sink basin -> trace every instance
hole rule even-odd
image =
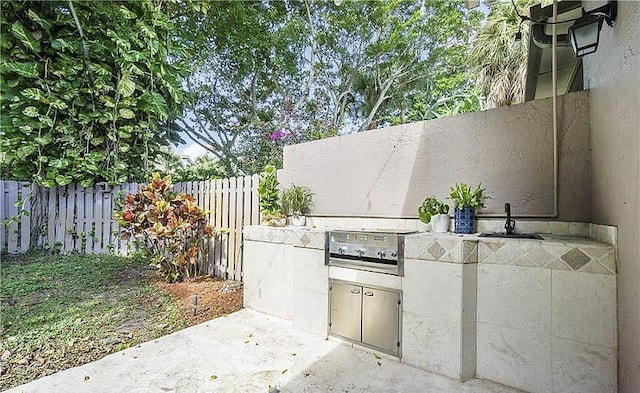
[[[481,233],[478,237],[501,238],[506,238],[525,239],[529,239],[544,240],[543,237],[537,234],[529,233],[516,233],[512,234],[500,233]]]

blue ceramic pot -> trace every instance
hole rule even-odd
[[[474,227],[473,229],[474,219],[474,214],[475,210],[470,207],[465,207],[461,210],[457,208],[455,210],[455,233],[464,234],[469,234],[474,233]]]

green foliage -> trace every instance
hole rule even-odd
[[[282,192],[282,205],[284,213],[288,215],[305,215],[309,213],[312,206],[313,192],[308,187],[302,186],[296,186],[295,184]]]
[[[279,190],[279,183],[277,179],[277,171],[275,166],[271,165],[267,165],[264,170],[260,175],[260,181],[258,187],[258,193],[260,200],[260,211],[263,216],[263,221],[268,225],[273,225],[275,221],[285,217],[280,203]]]
[[[450,187],[450,194],[448,198],[456,203],[456,209],[463,210],[466,206],[474,209],[478,207],[484,207],[484,200],[491,197],[484,195],[485,189],[479,184],[475,190],[473,189],[465,183],[456,183],[455,185]]]
[[[53,1],[5,1],[1,3],[2,18],[0,25],[2,57],[0,71],[2,121],[0,125],[2,154],[0,161],[2,174],[21,180],[31,180],[48,187],[76,182],[85,187],[102,180],[113,184],[144,179],[149,164],[165,145],[181,140],[170,122],[180,115],[185,96],[181,88],[187,57],[185,46],[174,38],[175,25],[167,14],[173,1],[144,0],[115,2],[105,1],[79,2]],[[74,21],[74,14],[78,17],[79,25]]]
[[[491,10],[485,23],[474,40],[470,57],[470,63],[476,80],[476,84],[485,98],[483,108],[493,108],[501,106],[520,103],[524,101],[528,55],[529,29],[529,23],[522,23],[513,6],[510,2],[497,2],[491,6]],[[521,15],[528,15],[530,7],[541,2],[539,0],[517,0],[515,3]],[[515,35],[520,29],[522,36],[521,41],[515,41]]]
[[[304,3],[296,1],[228,1],[210,9],[207,15],[193,13],[184,25],[182,34],[190,41],[197,56],[195,63],[196,71],[186,82],[193,99],[183,118],[177,123],[185,133],[219,160],[226,176],[259,173],[267,163],[281,163],[282,146],[271,143],[269,137],[283,119],[283,113],[291,106],[302,85],[306,35],[302,10]]]
[[[469,40],[479,21],[479,12],[466,10],[461,1],[431,0],[425,2],[425,14],[420,13],[420,1],[346,1],[337,7],[332,1],[267,1],[226,2],[224,7],[212,7],[208,14],[190,18],[183,28],[198,55],[197,72],[187,81],[193,100],[184,119],[177,122],[186,134],[218,158],[227,175],[257,173],[268,164],[281,165],[283,146],[331,136],[360,129],[372,128],[410,121],[407,116],[414,103],[424,103],[428,108],[443,97],[456,97],[468,93],[471,88],[467,59]],[[470,110],[462,99],[438,105],[440,115]],[[286,137],[271,138],[278,132]]]
[[[448,214],[450,207],[442,201],[438,200],[435,196],[430,196],[424,200],[421,206],[418,207],[418,214],[419,218],[422,222],[426,224],[430,223],[432,216],[439,214]]]
[[[225,177],[225,172],[218,160],[210,156],[201,156],[192,161],[190,158],[182,158],[174,153],[168,153],[157,160],[157,170],[164,176],[170,176],[174,182],[201,181],[221,178]]]
[[[140,240],[138,246],[146,249],[152,263],[160,272],[168,282],[180,281],[194,277],[199,273],[198,264],[206,255],[209,247],[201,247],[206,238],[214,234],[213,228],[207,224],[206,214],[196,203],[191,195],[183,193],[175,194],[170,191],[172,183],[170,177],[161,178],[156,172],[153,176],[149,185],[141,187],[139,193],[126,195],[123,208],[114,215],[122,229],[121,238],[126,239],[133,237]]]

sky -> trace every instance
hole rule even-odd
[[[191,141],[186,135],[182,137],[186,140],[186,144],[181,144],[177,146],[174,150],[178,155],[183,156],[190,157],[188,158],[194,159],[200,156],[203,156],[207,154],[206,150],[192,141]]]

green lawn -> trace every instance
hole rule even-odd
[[[1,283],[0,287],[2,328],[0,332],[2,357],[0,376],[0,391],[54,372],[98,359],[108,354],[169,333],[185,326],[185,320],[180,316],[179,309],[166,292],[161,291],[152,285],[153,270],[148,269],[145,261],[114,256],[72,255],[66,256],[36,254],[11,258],[3,256],[0,265]]]

